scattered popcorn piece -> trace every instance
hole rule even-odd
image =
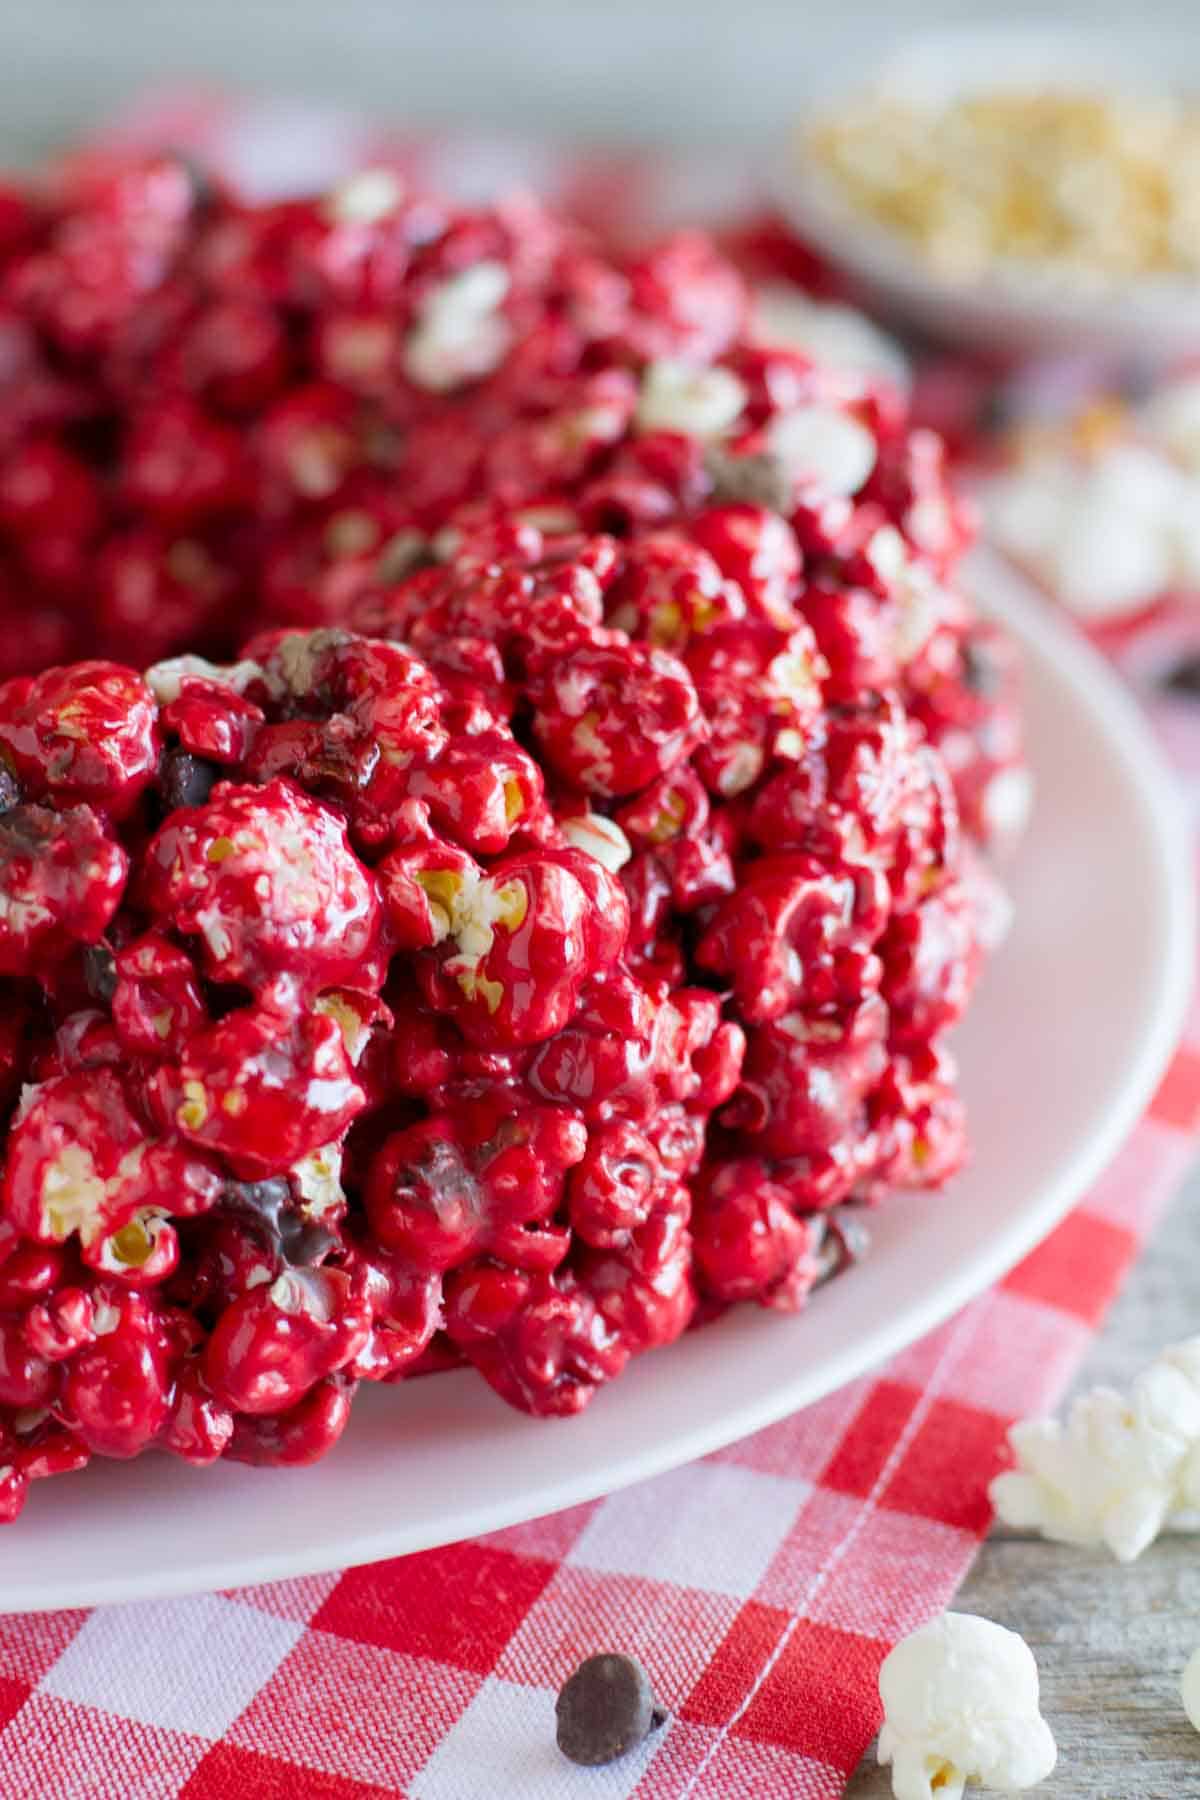
[[[1018,1467],[993,1479],[989,1493],[1000,1519],[1013,1527],[1037,1530],[1054,1541],[1078,1544],[1105,1544],[1120,1562],[1134,1561],[1174,1515],[1195,1509],[1200,1498],[1200,1336],[1167,1350],[1134,1381],[1127,1400],[1111,1388],[1098,1388],[1075,1399],[1065,1425],[1053,1419],[1026,1420],[1013,1426],[1008,1434]]]
[[[1180,1684],[1181,1697],[1184,1709],[1190,1722],[1196,1730],[1200,1733],[1200,1648],[1190,1658],[1182,1673]]]
[[[1057,1750],[1050,1729],[1040,1714],[1038,1670],[1030,1648],[1018,1634],[973,1615],[947,1613],[896,1644],[879,1671],[879,1687],[886,1717],[877,1746],[880,1764],[891,1764],[895,1800],[960,1800],[968,1781],[1011,1792],[1030,1788],[1048,1776],[1056,1764]]]

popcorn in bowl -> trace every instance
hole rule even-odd
[[[804,134],[805,152],[849,210],[904,243],[937,275],[962,284],[1014,268],[1085,289],[1143,273],[1194,276],[1200,266],[1196,171],[1200,134],[1200,109],[1165,92],[1142,93],[1072,75],[1036,81],[980,79],[962,92],[937,97],[886,79],[816,119]]]

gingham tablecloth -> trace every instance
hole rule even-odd
[[[883,1369],[766,1431],[692,1465],[600,1501],[466,1543],[365,1568],[168,1602],[0,1619],[0,1800],[578,1800],[825,1800],[840,1793],[878,1725],[877,1668],[892,1642],[948,1603],[989,1524],[986,1485],[1000,1464],[1007,1421],[1054,1403],[1191,1157],[1200,1116],[1200,1012],[1142,1124],[1088,1199],[1000,1285]],[[622,1648],[643,1660],[671,1719],[640,1751],[603,1770],[568,1766],[554,1747],[554,1694],[579,1659],[599,1648]],[[307,179],[359,158],[366,140],[342,120],[316,131],[292,112],[232,116],[204,99],[141,114],[128,128],[296,171],[286,145],[303,124]],[[1161,673],[1200,644],[1200,625],[1180,615],[1123,635],[1113,652],[1143,693],[1161,737],[1200,799],[1200,702],[1165,696]],[[576,177],[595,203],[628,186],[629,165],[613,161]],[[494,168],[496,154],[423,146],[425,164]],[[652,205],[684,208],[688,187],[678,168],[660,174]]]

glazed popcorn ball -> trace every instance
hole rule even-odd
[[[740,274],[694,233],[620,263],[527,200],[459,211],[373,170],[320,199],[251,207],[166,157],[129,165],[81,164],[19,197],[0,247],[0,661],[0,1050],[7,1137],[0,1221],[0,1495],[11,1518],[33,1478],[155,1446],[196,1462],[302,1463],[324,1454],[344,1429],[356,1387],[466,1362],[510,1403],[542,1416],[574,1413],[629,1362],[727,1302],[793,1309],[863,1252],[862,1215],[893,1186],[938,1186],[962,1161],[966,1133],[945,1035],[963,1011],[998,909],[984,850],[1021,761],[1012,653],[954,587],[971,522],[887,376],[824,368],[756,326]]]

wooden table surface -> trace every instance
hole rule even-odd
[[[1179,1705],[1178,1677],[1186,1660],[1200,1644],[1200,1537],[1177,1536],[1160,1539],[1133,1566],[1119,1566],[1107,1554],[1073,1549],[1004,1530],[989,1538],[954,1607],[985,1615],[1022,1633],[1035,1652],[1041,1673],[1042,1707],[1059,1745],[1059,1763],[1054,1775],[1034,1793],[1049,1800],[1200,1800],[1200,1740]],[[1200,1332],[1200,1170],[1196,1171],[1138,1265],[1081,1370],[1078,1386],[1106,1383],[1121,1387],[1167,1343]],[[848,1800],[883,1800],[892,1793],[888,1771],[877,1768],[873,1749],[846,1791]]]

